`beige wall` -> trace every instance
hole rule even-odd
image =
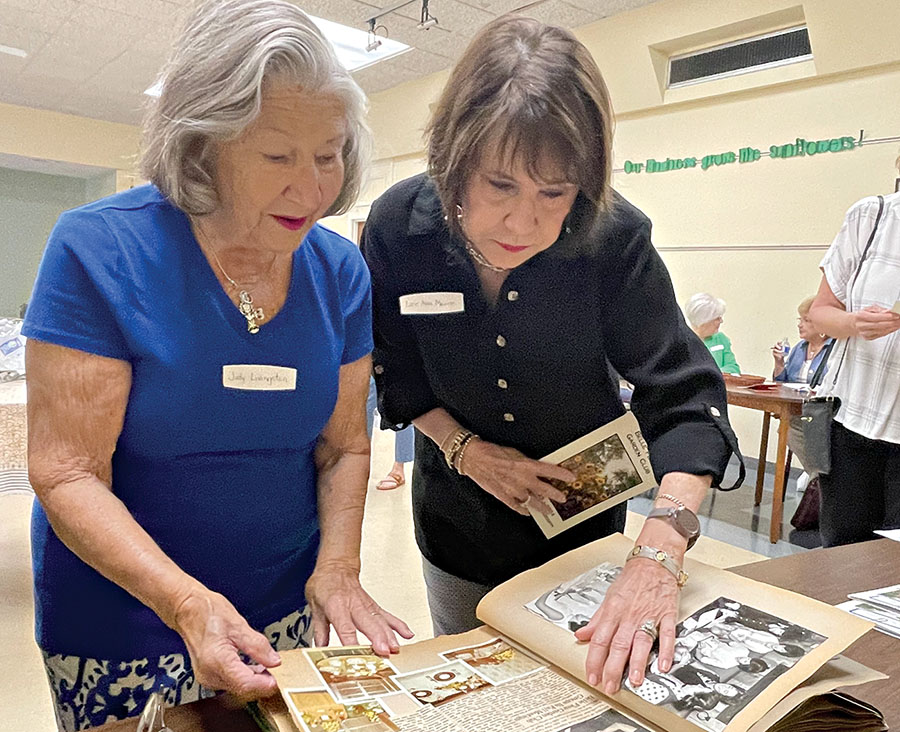
[[[900,25],[900,3],[895,0],[805,0],[665,0],[576,30],[604,71],[618,115],[615,151],[617,169],[627,160],[692,156],[790,142],[796,137],[815,139],[856,135],[864,128],[867,140],[900,135],[900,60],[895,31]],[[729,301],[725,326],[744,371],[766,374],[771,367],[768,346],[785,335],[794,336],[794,305],[818,285],[817,264],[849,204],[864,195],[892,190],[898,143],[868,145],[853,151],[787,160],[762,159],[750,164],[652,174],[614,174],[614,186],[654,219],[654,239],[670,269],[680,302],[697,290],[710,290]],[[0,104],[0,152],[117,169],[117,188],[131,186],[139,136],[138,128]],[[325,223],[352,238],[371,201],[390,184],[423,170],[422,133],[429,111],[448,75],[443,71],[372,96],[370,121],[375,133],[377,159],[359,203],[346,215]],[[802,20],[808,24],[815,58],[810,62],[675,90],[664,89],[665,55],[757,31],[787,26]],[[759,414],[734,410],[733,418],[747,455],[757,454]]]
[[[796,342],[796,305],[819,285],[818,264],[850,204],[865,195],[892,190],[899,143],[873,144],[839,153],[781,160],[764,157],[757,162],[716,168],[625,175],[623,162],[693,156],[792,142],[797,137],[813,140],[864,134],[866,139],[900,136],[900,57],[894,31],[900,24],[900,4],[894,0],[861,0],[851,5],[839,0],[732,0],[726,3],[707,0],[664,0],[577,30],[605,74],[617,113],[614,186],[653,218],[655,242],[669,267],[680,303],[696,291],[708,290],[728,300],[724,330],[732,339],[738,360],[746,373],[771,374],[770,345],[786,335]],[[719,39],[792,25],[802,19],[809,25],[814,61],[676,90],[665,91],[661,60],[667,52],[683,51]],[[358,206],[357,217],[381,188],[403,177],[397,173],[422,170],[422,130],[447,74],[442,72],[373,96],[371,120],[376,136],[379,176]],[[734,408],[731,415],[746,455],[758,455],[760,413]]]
[[[140,139],[140,130],[136,127],[12,105],[0,104],[0,153],[108,168],[118,171],[117,182],[119,189],[128,187],[133,181],[133,172]]]

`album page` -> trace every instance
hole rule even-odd
[[[301,649],[282,653],[282,665],[270,670],[277,680],[281,696],[259,702],[259,716],[272,732],[332,732],[344,729],[365,732],[506,732],[517,729],[532,732],[660,732],[612,705],[596,691],[575,680],[485,626],[469,632],[406,645],[388,659],[372,660],[371,649],[365,646],[321,649]]]
[[[827,662],[872,628],[873,624],[818,601],[687,559],[684,569],[690,575],[681,597],[675,664],[668,674],[661,673],[654,661],[648,669],[647,680],[638,688],[625,688],[614,697],[618,702],[656,725],[675,731],[747,732],[764,715]],[[576,642],[572,632],[593,615],[634,544],[619,533],[587,545],[516,577],[493,590],[479,604],[477,617],[500,632],[583,682],[587,645]]]

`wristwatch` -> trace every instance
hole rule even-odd
[[[651,510],[646,518],[651,519],[662,519],[666,520],[683,536],[687,539],[687,551],[693,546],[700,534],[700,523],[695,513],[686,507],[658,507]]]

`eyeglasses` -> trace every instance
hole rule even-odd
[[[161,694],[157,692],[151,694],[147,701],[141,714],[136,732],[175,732],[165,724],[164,713],[164,702]]]

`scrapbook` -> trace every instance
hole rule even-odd
[[[790,730],[830,730],[880,732],[887,729],[879,711],[835,689],[886,677],[839,654],[874,624],[820,602],[686,559],[690,579],[682,592],[674,666],[662,674],[652,654],[646,680],[639,688],[626,684],[610,698],[585,684],[584,665],[588,646],[577,642],[572,633],[598,608],[632,543],[618,534],[580,548],[498,586],[483,599],[477,611],[485,626],[458,636],[446,636],[402,646],[400,653],[383,659],[366,646],[306,649],[282,653],[282,665],[272,670],[281,693],[252,707],[260,727],[271,732],[502,732],[517,730],[532,732],[778,732]]]

